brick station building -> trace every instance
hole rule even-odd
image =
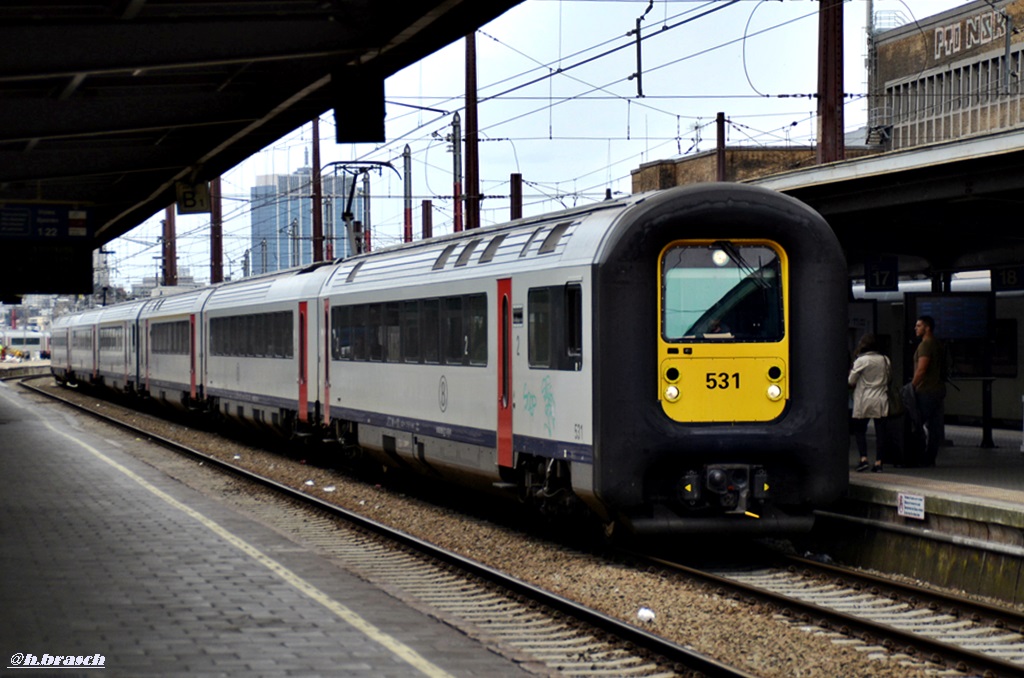
[[[876,34],[869,55],[869,128],[873,131],[868,140],[877,140],[888,151],[1018,127],[1024,122],[1021,87],[1024,32],[1014,32],[1024,26],[1024,0],[978,1]]]
[[[879,15],[872,31],[873,40],[869,46],[869,95],[868,134],[845,147],[846,159],[1020,127],[1024,122],[1021,80],[1024,76],[1024,0],[979,0],[939,14],[888,29],[881,28],[895,23],[892,13]],[[725,178],[730,181],[743,181],[816,164],[814,148],[784,147],[728,147],[724,152]],[[632,190],[638,192],[717,179],[717,152],[712,151],[646,163],[632,173]]]

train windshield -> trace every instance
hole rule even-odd
[[[662,331],[665,341],[760,342],[781,341],[785,333],[784,322],[781,261],[778,252],[766,245],[749,245],[720,241],[709,245],[677,245],[666,250],[662,260]]]

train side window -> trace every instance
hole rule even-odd
[[[295,356],[295,330],[293,320],[295,313],[291,311],[283,311],[276,314],[278,326],[281,333],[280,340],[283,347],[283,357],[290,359]]]
[[[187,355],[189,351],[188,336],[189,321],[172,321],[152,324],[151,331],[152,352],[156,354],[170,354]],[[91,343],[91,332],[90,334],[90,345]]]
[[[366,327],[367,307],[363,305],[352,306],[351,328],[352,340],[352,355],[353,359],[359,361],[368,359],[367,338]]]
[[[464,333],[462,310],[462,297],[448,297],[443,299],[442,314],[442,339],[444,350],[443,356],[445,364],[454,365],[463,365],[464,357],[468,351],[468,337]]]
[[[401,329],[400,316],[400,304],[397,302],[390,302],[384,305],[383,330],[383,337],[385,349],[385,354],[384,359],[388,362],[400,362],[402,358]]]
[[[436,364],[440,363],[440,299],[429,299],[422,301],[422,347],[423,359],[425,363]]]
[[[564,289],[565,296],[564,317],[565,324],[564,359],[560,369],[578,370],[582,368],[583,343],[582,287],[578,284],[567,284]]]
[[[255,334],[257,330],[256,320],[252,315],[241,316],[241,323],[242,333],[239,338],[240,342],[240,355],[248,357],[254,356],[256,352],[256,339]]]
[[[290,311],[275,312],[211,318],[209,324],[209,340],[211,355],[225,356],[289,359],[294,356],[294,314]],[[180,342],[184,352],[188,351],[190,336],[190,325],[186,322],[181,324],[182,334],[176,341]]]
[[[286,330],[291,334],[292,326],[284,328],[280,312],[270,314],[262,314],[260,320],[263,325],[263,335],[264,339],[259,347],[259,357],[285,357],[290,339],[286,334]]]
[[[418,301],[407,301],[402,304],[401,318],[402,344],[402,355],[405,363],[417,363],[421,362],[420,337],[420,310]]]
[[[382,317],[382,308],[380,304],[368,304],[367,317],[366,336],[368,351],[367,360],[378,362],[383,360],[384,344]]]
[[[551,296],[549,288],[535,288],[529,290],[527,307],[528,317],[528,359],[530,367],[551,368]]]
[[[351,306],[336,306],[331,309],[331,359],[336,360],[350,360],[352,356],[351,341],[352,337],[351,318]]]
[[[487,366],[487,341],[488,327],[487,298],[485,294],[477,294],[465,297],[465,320],[466,326],[465,331],[468,338],[468,364],[478,366]]]
[[[530,289],[528,293],[528,357],[530,367],[534,368],[576,371],[581,369],[583,350],[582,287],[574,282],[566,285]]]

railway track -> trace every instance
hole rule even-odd
[[[300,506],[282,511],[277,502],[255,502],[251,510],[261,512],[258,518],[329,554],[347,568],[413,605],[427,606],[447,622],[509,654],[539,673],[568,675],[665,676],[689,675],[748,677],[752,674],[670,641],[467,558],[243,468],[185,446],[22,381],[21,386],[151,440],[167,448],[229,473],[246,483],[255,483]]]
[[[578,604],[401,533],[394,537],[408,550],[397,556],[374,535],[390,531],[383,526],[263,477],[255,480],[306,504],[311,501],[323,515],[307,538],[358,573],[414,604],[426,605],[454,625],[552,673],[602,673],[606,675],[668,675],[697,672],[706,675],[745,675],[741,672],[703,656],[694,667],[692,652],[631,625],[585,609]],[[956,673],[992,676],[1024,674],[1024,617],[1015,612],[800,558],[768,565],[693,568],[668,560],[637,556],[635,562],[644,562],[708,583],[718,594],[739,599],[766,601],[792,623],[824,633],[837,642],[860,644],[862,651],[936,675]],[[339,537],[335,527],[339,516],[356,526],[354,536]],[[248,472],[215,458],[190,451],[207,461],[248,477]],[[283,530],[297,534],[310,528],[306,519],[281,525]],[[465,571],[472,572],[473,582],[466,581]],[[418,564],[426,556],[428,566]],[[163,444],[178,448],[171,440]]]
[[[997,676],[1016,676],[1024,674],[1024,616],[1019,612],[848,569],[794,557],[787,557],[770,564],[739,567],[693,567],[667,559],[653,558],[651,562],[702,580],[724,594],[752,598],[774,605],[778,613],[800,623],[858,639],[903,661],[936,671],[951,670],[972,675]]]

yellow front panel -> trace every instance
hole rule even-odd
[[[762,422],[776,419],[783,414],[789,396],[788,265],[786,254],[777,244],[767,241],[745,240],[724,241],[697,240],[673,242],[663,250],[659,263],[658,398],[666,415],[676,422]]]
[[[725,357],[719,358],[671,358],[663,361],[661,372],[662,394],[671,386],[678,388],[678,396],[674,402],[662,397],[663,409],[671,419],[681,422],[740,422],[767,421],[777,418],[783,411],[788,394],[785,362],[776,356],[744,358]]]

